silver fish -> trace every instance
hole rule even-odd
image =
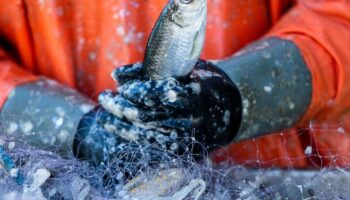
[[[188,75],[198,60],[203,48],[205,36],[207,9],[207,0],[170,0],[163,10],[154,27],[148,41],[142,71],[144,76],[153,80],[157,80],[171,76],[179,77]]]

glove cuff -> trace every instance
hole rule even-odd
[[[268,38],[257,42],[245,48],[231,58],[216,63],[216,65],[226,73],[233,82],[237,85],[242,98],[242,121],[237,135],[235,140],[239,140],[252,138],[288,128],[296,124],[306,111],[311,101],[312,89],[311,74],[299,50],[295,44],[287,40],[276,38]]]
[[[228,144],[235,138],[241,124],[242,110],[242,102],[240,93],[237,86],[223,70],[210,62],[200,60],[197,64],[192,72],[191,77],[194,80],[200,83],[201,93],[198,106],[192,108],[195,113],[197,109],[201,112],[202,122],[199,128],[200,132],[196,139],[206,145],[208,150]],[[206,137],[202,137],[204,133]]]
[[[78,126],[75,136],[73,144],[73,152],[76,157],[83,160],[86,160],[95,165],[99,165],[101,164],[108,163],[109,159],[110,150],[114,148],[116,143],[115,136],[111,133],[106,131],[103,126],[110,116],[110,115],[105,109],[98,105],[92,110],[83,116]]]
[[[27,144],[45,150],[57,152],[64,156],[72,156],[72,146],[75,132],[79,122],[83,115],[94,107],[94,103],[83,95],[74,90],[47,78],[41,78],[39,80],[20,85],[14,89],[1,109],[2,118],[0,122],[0,127],[6,127],[3,133],[8,137],[15,137]]]

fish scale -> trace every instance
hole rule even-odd
[[[194,40],[190,37],[189,38],[189,34],[183,33],[185,34],[179,34],[171,41],[174,41],[171,46],[172,47],[170,53],[172,59],[167,59],[168,62],[163,66],[167,67],[165,66],[175,66],[178,64],[176,63],[181,63],[182,60],[187,59],[190,57],[190,52],[191,54],[192,49],[188,48],[188,43]],[[173,74],[177,74],[181,73],[181,69],[185,69],[187,68],[181,66],[179,67],[175,67],[169,68],[171,73]]]

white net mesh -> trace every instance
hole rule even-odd
[[[214,165],[212,161],[205,160],[199,163],[194,162],[188,154],[178,158],[170,157],[158,151],[159,156],[163,158],[159,163],[148,163],[142,156],[142,149],[132,149],[136,159],[130,158],[129,166],[140,166],[140,176],[135,179],[139,183],[129,183],[128,190],[121,181],[124,175],[122,167],[116,164],[123,154],[118,155],[109,165],[96,168],[90,166],[86,163],[75,159],[64,159],[53,153],[32,148],[22,144],[19,139],[1,138],[1,144],[5,153],[14,161],[13,169],[9,170],[4,167],[4,161],[0,172],[0,199],[83,199],[87,198],[98,199],[128,199],[132,198],[153,199],[157,196],[158,199],[194,199],[198,197],[202,199],[331,199],[350,199],[350,191],[346,188],[350,181],[350,174],[346,169],[349,163],[349,156],[347,144],[349,138],[343,123],[332,126],[328,124],[327,127],[320,125],[312,125],[307,129],[296,132],[284,132],[269,137],[279,138],[273,139],[260,138],[217,152],[213,160],[222,162]],[[162,172],[167,173],[169,179],[165,179],[161,186],[152,183],[161,180]],[[22,185],[16,183],[17,174],[23,175],[24,181]],[[135,189],[135,185],[150,189],[140,192]],[[328,135],[332,134],[332,142],[328,141]],[[250,155],[251,151],[255,152],[254,156]],[[331,146],[334,142],[338,147]],[[170,174],[174,172],[174,179]],[[276,168],[280,165],[284,168]],[[1,154],[3,159],[5,154]]]

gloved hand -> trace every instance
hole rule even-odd
[[[241,99],[237,88],[224,73],[211,63],[203,61],[199,61],[189,76],[180,78],[169,77],[161,80],[149,80],[140,78],[141,64],[137,64],[133,66],[127,66],[116,69],[112,76],[121,84],[116,95],[111,92],[106,92],[100,95],[99,101],[103,107],[120,119],[137,127],[141,127],[146,130],[151,129],[156,129],[158,133],[146,141],[152,143],[159,143],[155,146],[169,152],[181,155],[187,152],[191,149],[191,153],[203,155],[202,151],[210,150],[216,147],[225,145],[232,141],[240,125],[241,109]],[[187,148],[178,148],[178,146],[183,146]],[[157,137],[163,138],[159,141]],[[165,141],[164,145],[161,141]]]
[[[142,80],[140,76],[141,65],[126,66],[116,69],[113,75],[120,84],[117,93],[107,91],[99,95],[99,101],[101,105],[96,108],[86,115],[80,123],[75,142],[75,154],[80,158],[91,160],[95,164],[106,164],[112,162],[120,168],[125,170],[125,174],[134,175],[143,167],[141,163],[146,164],[158,163],[165,159],[169,160],[190,154],[191,158],[202,158],[204,153],[216,147],[224,145],[231,141],[239,127],[241,111],[241,100],[237,89],[222,72],[211,63],[199,61],[192,73],[187,77],[175,79],[171,77],[161,80]]]
[[[111,179],[114,181],[124,181],[134,176],[144,168],[151,166],[161,160],[169,160],[173,158],[167,153],[154,148],[149,142],[146,142],[149,134],[157,134],[155,130],[146,129],[132,125],[131,123],[126,122],[107,111],[101,106],[97,106],[95,109],[86,114],[80,122],[75,138],[73,147],[74,155],[80,159],[89,161],[91,163],[96,166],[107,165],[111,173],[120,172],[124,175],[118,180]],[[107,178],[110,178],[108,174],[106,174]]]

